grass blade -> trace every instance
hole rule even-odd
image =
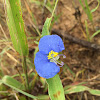
[[[88,1],[87,0],[83,0],[85,1],[86,9],[84,6],[82,2],[82,0],[79,0],[80,3],[83,9],[87,15],[89,20],[93,23],[93,21],[92,14],[89,8]]]
[[[6,76],[1,79],[3,80],[0,80],[0,84],[4,84],[9,87],[27,96],[34,99],[41,99],[46,100],[44,99],[49,99],[49,96],[47,95],[34,96],[28,93],[21,90],[23,86],[21,83],[9,76]],[[20,86],[21,86],[21,87],[20,88]]]
[[[65,94],[70,94],[80,92],[87,91],[94,95],[100,96],[100,90],[95,89],[91,89],[85,86],[79,85],[75,85],[77,86],[72,86],[72,87],[66,90],[65,89]]]
[[[25,90],[25,88],[23,84],[22,84],[18,81],[11,77],[7,75],[3,77],[2,80],[3,82],[11,85],[22,90]]]
[[[83,4],[81,0],[79,0],[80,3],[82,7],[86,14],[86,9],[85,9]]]
[[[89,1],[85,0],[86,10],[87,15],[90,21],[93,22],[92,14],[89,8],[88,2]]]
[[[100,3],[100,1],[98,0],[97,0],[98,2],[97,6],[93,9],[92,8],[91,13],[95,12],[98,8]]]
[[[93,40],[91,39],[100,33],[100,30],[96,31],[90,38],[90,40]]]

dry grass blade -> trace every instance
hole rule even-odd
[[[6,52],[7,56],[17,63],[18,64],[20,64],[20,62],[13,57],[10,53]]]

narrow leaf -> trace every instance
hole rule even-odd
[[[86,14],[86,9],[85,9],[83,4],[82,1],[83,0],[79,0],[80,3],[82,7]]]
[[[89,1],[85,0],[86,10],[87,15],[90,21],[93,22],[93,19],[92,14],[89,8],[88,2]]]
[[[98,0],[96,1],[98,1],[98,5],[93,9],[92,8],[91,13],[95,12],[98,8],[99,6],[100,1]]]
[[[3,77],[2,80],[3,82],[11,85],[22,90],[25,90],[25,88],[23,84],[22,84],[18,81],[11,77],[7,75]]]
[[[90,38],[90,40],[93,40],[91,39],[100,33],[100,30],[96,31]]]
[[[34,96],[28,93],[21,90],[23,86],[21,83],[11,77],[6,75],[5,78],[4,76],[2,80],[0,80],[0,84],[4,84],[13,89],[21,93],[22,93],[22,94],[34,99],[41,99],[46,100],[44,99],[49,99],[49,96],[48,95]],[[21,87],[20,88],[20,86],[21,86]]]
[[[14,47],[16,50],[20,55],[24,55],[24,56],[28,55],[28,46],[25,32],[24,23],[22,17],[21,5],[20,0],[5,0],[5,5],[6,3],[5,9],[7,16],[6,14],[7,18],[6,17],[7,21],[7,22],[11,38],[11,39],[13,43]]]
[[[91,89],[85,86],[79,85],[75,86],[73,86],[70,88],[66,90],[65,89],[65,94],[70,94],[80,92],[87,91],[94,95],[100,96],[100,90],[95,89]]]
[[[62,84],[58,74],[53,77],[54,78],[46,79],[46,80],[48,84],[48,87],[49,95],[51,99],[52,100],[65,100],[64,92]]]
[[[82,2],[82,0],[79,0],[80,3],[83,9],[87,15],[89,20],[92,22],[93,22],[92,14],[89,8],[88,1],[87,0],[83,0],[85,1],[86,9]]]
[[[44,24],[42,31],[42,37],[46,35],[50,35],[49,30],[51,22],[51,18],[47,18]]]

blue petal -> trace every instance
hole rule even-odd
[[[47,35],[43,37],[42,37],[39,42],[39,51],[44,54],[47,54],[52,50],[56,52],[60,52],[65,49],[64,46],[62,39],[57,35]]]
[[[37,52],[34,60],[35,65],[41,62],[46,63],[44,62],[49,62],[48,58],[46,57],[49,55],[45,54],[40,53],[42,52]]]
[[[51,62],[49,62],[48,58],[47,60],[47,55],[45,54],[41,54],[43,53],[38,52],[36,55],[34,62],[35,66],[35,68],[37,72],[39,75],[40,76],[47,79],[50,78],[54,77],[60,70],[60,69],[55,63]]]

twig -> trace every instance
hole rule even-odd
[[[95,79],[100,78],[100,74],[98,74],[98,75],[93,77],[93,78],[86,80],[89,82],[90,81],[97,80]]]
[[[28,4],[28,1],[26,0],[24,0],[25,5],[29,14],[32,19],[32,20],[29,18],[29,22],[33,25],[34,29],[36,30],[39,35],[40,37],[41,35],[37,26],[38,26],[34,16],[32,13],[31,9]],[[35,26],[32,22],[33,21],[35,23]]]
[[[8,40],[7,36],[1,24],[0,25],[1,30],[4,35],[4,37]]]
[[[92,42],[87,42],[89,41],[82,40],[69,34],[69,32],[65,32],[62,30],[57,29],[53,29],[52,28],[51,33],[59,35],[60,37],[65,38],[65,39],[70,41],[71,42],[75,43],[84,47],[89,48],[93,50],[96,50],[100,52],[100,45],[96,44]],[[42,26],[39,26],[39,30],[42,30]],[[26,26],[29,27],[31,26]]]
[[[92,42],[87,42],[89,41],[82,40],[69,34],[66,33],[68,32],[64,32],[60,30],[52,29],[52,33],[54,33],[60,35],[62,37],[63,37],[71,42],[78,44],[87,48],[89,48],[95,50],[100,51],[100,45],[96,44]]]

